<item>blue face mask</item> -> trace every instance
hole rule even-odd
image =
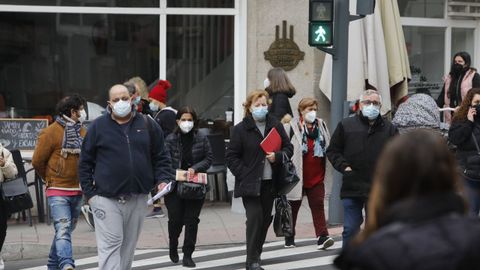
[[[379,106],[376,106],[372,104],[371,104],[367,106],[363,106],[362,111],[363,116],[367,117],[369,120],[373,120],[377,118],[380,112],[380,110]]]
[[[260,122],[265,120],[266,116],[268,113],[268,107],[266,106],[261,106],[257,107],[252,107],[251,110],[252,116],[256,121],[260,121]]]
[[[141,100],[141,96],[137,96],[132,102],[134,105],[138,105],[139,104]]]
[[[158,111],[159,107],[158,105],[152,102],[150,102],[149,105],[150,110],[155,112]]]

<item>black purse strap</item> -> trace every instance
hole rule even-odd
[[[472,133],[472,137],[477,150],[477,154],[480,155],[480,149],[477,141],[475,136],[473,132]]]

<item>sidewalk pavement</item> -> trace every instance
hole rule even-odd
[[[220,202],[210,202],[206,201],[201,212],[198,234],[197,246],[224,245],[245,244],[245,215],[231,212],[230,203]],[[41,258],[47,258],[53,238],[54,228],[43,223],[39,223],[35,220],[31,228],[26,221],[18,223],[12,218],[8,226],[6,240],[2,252],[2,256],[6,261],[13,260]],[[146,219],[137,245],[137,249],[149,249],[168,248],[168,217],[160,218]],[[81,215],[73,235],[74,255],[97,253],[95,234],[90,228]],[[309,238],[315,237],[311,214],[305,197],[298,216],[296,228],[296,239]],[[342,226],[328,228],[331,236],[341,236]],[[267,237],[267,241],[277,241],[282,239],[275,236],[271,225]],[[183,241],[183,232],[179,242],[181,247]]]

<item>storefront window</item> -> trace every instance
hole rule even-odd
[[[55,105],[61,97],[73,93],[77,93],[83,96],[89,101],[105,108],[108,97],[107,90],[114,84],[121,83],[133,76],[141,76],[148,84],[158,78],[159,70],[159,16],[84,14],[48,14],[26,13],[3,13],[0,17],[0,116],[9,116],[12,106],[16,117],[29,117],[54,114]]]
[[[192,106],[199,114],[199,118],[206,119],[225,119],[225,111],[233,109],[234,103],[234,44],[233,40],[234,28],[234,16],[195,16],[179,15],[179,16],[167,16],[167,78],[172,82],[172,89],[168,91],[168,103],[176,109],[186,105]]]
[[[445,4],[446,0],[398,0],[398,4],[401,17],[409,17],[430,18],[444,18],[445,8]]]
[[[451,53],[452,57],[458,52],[462,51],[466,51],[467,52],[471,55],[471,61],[473,66],[475,56],[474,53],[474,29],[454,28],[452,28],[452,49]]]
[[[234,8],[234,0],[168,0],[167,2],[167,6],[170,7],[188,7],[207,8]]]
[[[75,6],[98,7],[159,7],[159,0],[97,0],[93,1],[89,0],[0,0],[0,4],[21,5],[35,5],[58,6]]]
[[[405,26],[403,27],[412,76],[412,79],[409,84],[409,93],[424,92],[429,93],[435,98],[439,95],[443,83],[442,78],[444,75],[445,28],[425,27],[417,27]]]

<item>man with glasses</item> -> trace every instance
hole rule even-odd
[[[173,172],[169,155],[165,151],[163,135],[161,128],[153,119],[136,112],[127,88],[123,85],[115,85],[109,91],[109,97],[107,113],[92,122],[83,143],[79,167],[79,173],[82,189],[94,215],[95,230],[98,250],[99,269],[130,269],[132,264],[136,245],[144,220],[147,209],[147,194],[155,185],[161,191],[169,181],[173,181]]]
[[[380,94],[374,90],[366,90],[360,97],[360,110],[356,115],[343,119],[337,126],[331,138],[330,144],[327,150],[327,156],[330,161],[336,170],[343,174],[343,180],[340,195],[343,203],[344,211],[343,246],[345,247],[352,238],[359,230],[363,220],[362,210],[366,208],[366,203],[368,199],[375,164],[384,146],[392,137],[398,133],[397,129],[386,119],[380,115],[380,110],[382,102]]]

